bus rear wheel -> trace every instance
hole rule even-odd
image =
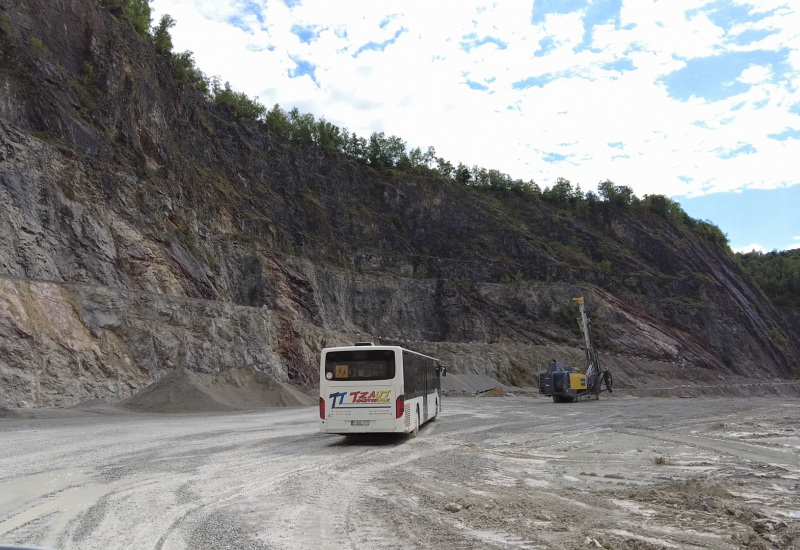
[[[416,421],[414,427],[410,433],[410,435],[409,433],[410,438],[415,438],[417,437],[419,433],[420,423],[420,418],[419,411],[417,408],[416,417]]]

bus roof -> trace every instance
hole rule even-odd
[[[382,350],[405,351],[431,359],[435,361],[439,361],[438,359],[410,349],[401,346],[389,345],[371,345],[367,346],[362,344],[360,345],[355,344],[348,346],[340,346],[325,348],[321,349],[321,355],[333,351],[363,351],[369,349]]]

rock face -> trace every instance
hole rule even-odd
[[[318,351],[324,346],[363,340],[398,343],[441,357],[456,372],[490,374],[509,384],[534,385],[537,371],[552,357],[581,365],[580,338],[572,296],[585,295],[599,351],[620,385],[635,388],[659,381],[715,384],[766,378],[795,378],[800,374],[798,338],[724,250],[654,216],[617,210],[602,204],[580,219],[533,198],[523,203],[424,175],[376,171],[344,157],[281,142],[264,127],[239,123],[225,106],[214,107],[197,91],[178,82],[169,58],[159,57],[130,26],[87,0],[0,1],[0,407],[67,406],[92,398],[124,399],[178,368],[211,375],[232,369],[252,369],[312,394],[316,386]]]

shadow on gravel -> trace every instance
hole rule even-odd
[[[352,434],[340,436],[340,438],[328,445],[332,447],[339,446],[356,446],[371,447],[394,446],[402,445],[409,438],[404,434]]]
[[[16,418],[20,416],[15,412],[9,409],[2,407],[0,407],[0,418]]]

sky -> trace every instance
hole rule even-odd
[[[636,195],[664,194],[679,202],[688,215],[718,224],[736,251],[800,248],[800,138],[800,2],[796,0],[202,0],[151,0],[154,24],[166,12],[177,22],[171,30],[175,52],[191,51],[198,69],[269,107],[278,104],[286,111],[294,107],[367,138],[375,131],[400,137],[410,148],[434,146],[437,156],[451,162],[494,169],[545,188],[562,176],[589,192],[605,179],[632,188]]]

